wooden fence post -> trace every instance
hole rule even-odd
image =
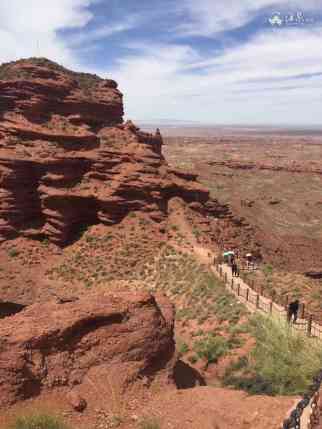
[[[287,310],[288,309],[289,297],[290,296],[286,295],[285,300],[285,309]]]
[[[307,336],[310,337],[311,337],[312,331],[312,326],[313,316],[311,315],[309,315],[308,321],[307,332]]]
[[[256,308],[259,309],[259,302],[260,296],[258,293],[256,296]]]
[[[274,313],[273,312],[273,301],[272,300],[270,301],[269,310],[270,314]]]
[[[238,284],[237,287],[237,296],[241,295],[240,294],[240,284]]]
[[[231,288],[233,291],[234,287],[234,280],[232,277],[231,282]]]
[[[260,287],[260,295],[262,295],[263,297],[264,291],[264,287],[262,284]]]
[[[305,305],[306,304],[302,303],[301,310],[301,314],[300,318],[304,319],[305,317]]]
[[[249,297],[249,288],[247,288],[246,291],[246,300],[248,303]]]

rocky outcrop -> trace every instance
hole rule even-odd
[[[172,305],[163,297],[155,298],[147,293],[126,293],[110,294],[92,294],[86,298],[63,304],[59,303],[35,304],[16,315],[2,320],[0,327],[0,407],[28,398],[33,397],[57,388],[64,388],[68,391],[67,400],[80,411],[84,409],[93,385],[98,392],[106,392],[107,388],[112,382],[112,375],[117,374],[111,388],[122,391],[143,378],[148,385],[157,377],[158,383],[171,384],[175,357],[174,352],[173,327],[174,315]]]
[[[162,155],[162,137],[158,130],[155,135],[142,132],[131,122],[123,123],[123,111],[122,96],[114,81],[101,79],[96,76],[72,72],[45,59],[29,59],[0,66],[0,241],[21,236],[48,240],[59,245],[68,244],[83,227],[97,223],[112,224],[120,222],[130,211],[141,210],[150,214],[152,219],[159,221],[166,216],[168,200],[177,196],[190,203],[196,201],[202,204],[209,200],[209,193],[196,182],[196,177],[188,173],[180,173],[169,169]]]

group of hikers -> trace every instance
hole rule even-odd
[[[240,271],[238,262],[237,262],[239,258],[239,254],[238,249],[234,251],[228,251],[223,253],[223,262],[227,263],[231,268],[233,278],[234,277],[239,277]],[[300,306],[300,303],[298,299],[296,299],[289,303],[287,307],[287,320],[290,324],[291,322],[296,323]],[[246,266],[249,270],[252,266],[254,269],[254,262],[252,254],[248,253],[246,256]]]
[[[237,250],[233,251],[228,251],[223,253],[223,261],[227,263],[231,268],[233,277],[239,277],[240,273],[240,269],[238,261],[239,261],[239,252],[240,251]],[[251,254],[247,254],[246,257],[246,264],[247,268],[250,268],[251,260]]]

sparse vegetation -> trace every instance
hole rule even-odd
[[[123,422],[123,418],[122,417],[117,415],[112,415],[114,416],[111,416],[109,423],[111,428],[118,428],[122,423]]]
[[[195,342],[194,346],[194,350],[199,358],[205,359],[208,365],[211,363],[217,363],[218,359],[226,354],[229,350],[230,346],[228,342],[225,338],[221,336],[217,336],[213,334],[209,334],[202,339]]]
[[[195,237],[198,238],[199,237],[201,233],[197,228],[193,228],[193,231],[192,231]]]
[[[41,415],[27,416],[17,418],[13,425],[7,429],[68,429],[68,427],[59,419],[53,416],[48,415],[44,414],[39,414]]]
[[[19,251],[15,248],[13,248],[8,251],[8,255],[13,258],[13,257],[17,257],[19,255]]]
[[[319,344],[314,342],[301,334],[290,328],[284,320],[260,316],[256,316],[252,318],[250,323],[251,331],[256,341],[256,345],[249,355],[247,359],[243,359],[231,366],[227,371],[225,377],[225,384],[233,386],[240,389],[243,389],[253,394],[286,395],[292,395],[303,394],[311,383],[313,377],[320,369],[322,365],[322,350]]]
[[[47,247],[49,246],[50,242],[48,238],[43,238],[42,241],[41,241],[44,246]]]
[[[201,329],[199,329],[199,330],[193,333],[192,335],[193,337],[197,337],[203,335],[204,335],[204,331]]]
[[[141,238],[140,245],[136,240],[129,242],[122,242],[117,234],[106,234],[98,235],[92,230],[87,232],[83,238],[81,251],[74,252],[59,266],[49,271],[49,275],[58,277],[68,281],[80,281],[88,288],[101,286],[106,287],[109,280],[121,279],[152,291],[160,290],[166,293],[176,304],[176,320],[183,326],[198,323],[198,327],[194,326],[195,333],[191,342],[186,339],[177,341],[177,348],[180,354],[191,362],[195,362],[202,358],[208,364],[215,362],[221,357],[242,344],[242,339],[238,337],[239,333],[229,331],[230,325],[239,323],[240,319],[247,314],[246,308],[236,302],[235,298],[226,289],[223,283],[209,272],[206,266],[201,265],[194,256],[178,250],[168,244],[154,247],[149,236]],[[199,341],[199,345],[194,348],[193,343]],[[217,332],[216,328],[217,322],[221,323]],[[113,256],[107,261],[106,257],[110,254]],[[145,254],[141,247],[147,250]]]
[[[267,264],[263,267],[263,271],[265,275],[266,276],[268,277],[269,276],[273,273],[273,269],[272,265],[268,264]]]
[[[158,421],[155,417],[144,417],[139,423],[139,429],[161,429],[161,427]]]
[[[198,360],[198,356],[196,355],[192,355],[191,357],[190,355],[188,359],[191,364],[195,364]]]
[[[188,352],[189,350],[189,346],[184,342],[179,339],[177,341],[177,349],[180,355],[182,356]]]
[[[85,73],[80,73],[71,71],[56,63],[45,58],[30,58],[25,60],[19,60],[19,62],[22,66],[25,63],[32,63],[38,66],[44,66],[59,73],[63,73],[71,77],[77,81],[80,87],[85,91],[94,90],[102,80],[99,76],[91,74]],[[26,79],[30,78],[30,73],[26,70],[22,70],[14,67],[18,62],[11,62],[9,63],[3,63],[0,67],[0,79],[12,80],[15,79]]]

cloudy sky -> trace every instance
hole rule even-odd
[[[92,72],[117,80],[125,97],[126,116],[138,120],[183,120],[217,124],[322,125],[322,0],[281,1],[267,0],[53,0],[0,0],[0,61],[5,62],[23,57],[38,56],[47,57],[73,69]]]

